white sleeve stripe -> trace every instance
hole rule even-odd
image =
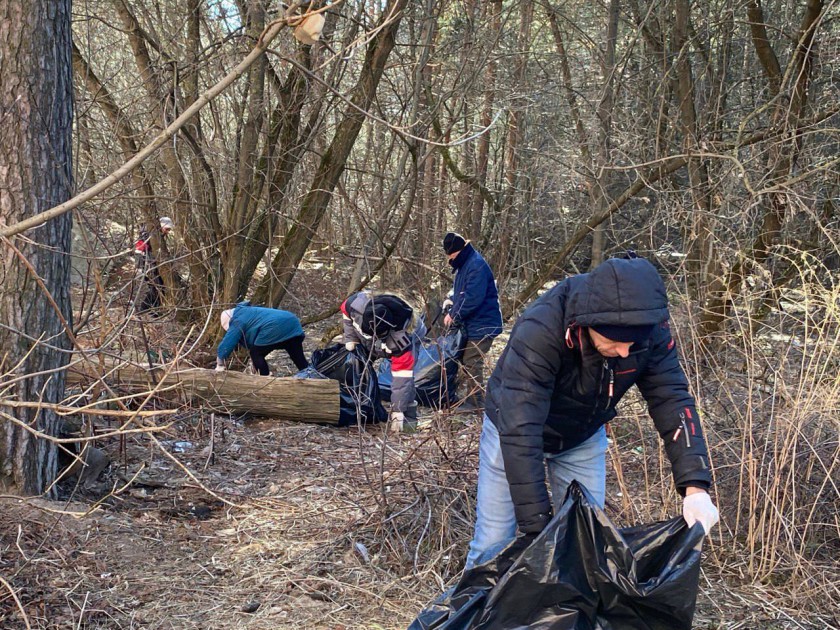
[[[413,376],[413,370],[396,370],[398,371],[393,371],[393,377],[396,378],[408,378]]]

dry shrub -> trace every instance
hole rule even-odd
[[[787,289],[757,284],[746,298],[747,307],[735,313],[724,353],[706,355],[722,378],[711,386],[716,404],[710,406],[716,443],[714,453],[721,504],[728,518],[718,556],[723,561],[728,553],[743,558],[742,572],[753,579],[821,586],[808,578],[816,578],[817,565],[836,562],[840,527],[837,517],[840,500],[838,461],[840,454],[838,427],[840,347],[840,288],[832,282],[832,274],[815,259],[800,252],[789,252],[784,259],[796,280]],[[761,310],[769,297],[776,302],[769,316],[758,322],[751,314]],[[833,582],[821,585],[837,589],[836,575]]]
[[[703,417],[712,461],[716,499],[723,517],[709,544],[710,558],[722,573],[742,582],[771,584],[797,594],[803,607],[817,607],[840,592],[840,430],[840,290],[831,271],[813,257],[796,250],[777,257],[787,269],[783,283],[750,276],[735,306],[725,331],[716,339],[700,339],[691,312],[680,303],[675,307],[675,328],[689,378]],[[617,419],[611,456],[621,495],[617,519],[634,522],[653,520],[679,513],[678,497],[673,493],[668,463],[637,397],[631,413]]]

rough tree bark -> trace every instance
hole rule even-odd
[[[279,87],[277,105],[272,113],[268,137],[259,168],[264,182],[268,184],[267,201],[262,209],[257,212],[248,229],[239,275],[239,295],[244,296],[254,272],[267,249],[278,224],[279,211],[286,199],[297,165],[301,160],[309,140],[308,129],[302,129],[302,112],[309,89],[306,73],[311,69],[312,57],[309,45],[298,48],[298,65],[292,66],[286,79]],[[271,78],[273,71],[270,65],[266,68]],[[262,186],[256,197],[263,198]],[[321,109],[323,101],[315,109]]]
[[[520,162],[520,153],[523,140],[529,102],[526,97],[527,87],[528,68],[532,42],[533,2],[529,0],[523,0],[520,6],[520,22],[517,40],[517,50],[513,62],[513,95],[510,100],[504,161],[504,192],[502,198],[502,214],[495,217],[495,233],[498,244],[491,266],[499,271],[513,267],[515,238],[515,226],[520,219],[517,204],[521,203],[519,192],[521,185]]]
[[[161,375],[162,368],[155,368],[155,376],[147,369],[130,365],[125,365],[111,373],[115,388],[142,395],[157,388],[159,398],[176,401],[187,399],[197,406],[234,414],[244,413],[293,421],[300,421],[338,425],[340,412],[339,382],[331,379],[274,378],[229,371],[219,373],[213,370],[196,368],[173,370]],[[73,383],[87,384],[93,375],[83,367],[81,370],[69,370],[68,379]]]
[[[718,279],[717,256],[714,250],[714,227],[712,221],[712,195],[710,179],[706,160],[692,155],[702,151],[701,131],[695,104],[696,100],[695,85],[691,61],[691,45],[689,41],[690,13],[690,0],[677,0],[675,4],[674,44],[673,48],[678,57],[675,63],[676,79],[674,83],[679,113],[680,126],[683,138],[683,150],[688,157],[688,171],[692,204],[692,209],[685,236],[689,254],[687,262],[696,295],[703,301],[707,287]]]
[[[70,13],[72,0],[0,0],[0,120],[0,225],[10,225],[67,200],[72,192],[71,144],[73,104]],[[71,218],[69,213],[30,231],[17,245],[37,273],[37,280],[6,243],[0,243],[0,338],[0,387],[5,376],[32,375],[10,386],[17,400],[56,403],[63,397],[64,375],[61,369],[68,361],[69,339],[64,330],[72,316],[69,291]],[[54,442],[34,438],[32,434],[0,417],[0,487],[28,495],[42,493],[56,476],[57,452]],[[0,409],[43,433],[56,434],[60,418],[51,409]],[[38,280],[52,293],[52,300],[45,295]]]
[[[481,113],[480,128],[487,129],[492,122],[493,110],[495,104],[498,63],[496,57],[490,52],[484,77],[484,100]],[[476,177],[479,189],[487,187],[491,132],[487,131],[478,140],[476,171]],[[483,227],[483,215],[485,199],[481,194],[474,194],[470,214],[468,233],[475,238],[481,235]],[[490,15],[490,25],[492,41],[497,43],[501,36],[501,24],[502,4],[501,0],[491,0],[484,4],[486,14]]]
[[[222,304],[231,304],[240,300],[240,267],[246,245],[246,235],[258,201],[254,193],[260,178],[257,168],[260,141],[265,121],[265,81],[267,61],[263,56],[249,68],[245,83],[242,126],[238,135],[239,143],[236,149],[238,168],[230,207],[226,212],[223,222],[227,238],[220,245],[223,267],[223,282],[221,300]],[[248,31],[250,36],[256,39],[265,27],[265,10],[261,0],[252,0],[247,4]]]
[[[610,205],[611,171],[603,167],[611,163],[611,143],[613,112],[615,96],[616,47],[618,34],[619,12],[619,0],[610,0],[606,22],[605,46],[601,59],[601,70],[603,78],[602,90],[597,110],[598,128],[598,167],[592,175],[595,181],[596,203],[596,214],[600,214]],[[594,229],[591,252],[591,269],[604,261],[606,240],[605,227],[602,223]]]

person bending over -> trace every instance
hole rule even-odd
[[[288,311],[263,307],[251,306],[249,302],[242,302],[234,308],[223,311],[220,316],[222,328],[227,331],[218,347],[216,371],[225,371],[225,361],[239,344],[248,349],[254,367],[262,376],[270,376],[270,371],[265,357],[272,351],[282,349],[286,351],[298,370],[304,370],[308,365],[303,349],[304,331],[297,316]]]
[[[385,357],[391,360],[393,380],[391,401],[390,430],[414,431],[417,426],[417,410],[415,398],[414,367],[414,356],[411,341],[407,330],[413,317],[413,310],[406,302],[397,296],[388,294],[376,295],[363,291],[349,296],[341,305],[345,346],[350,351],[354,350],[357,344],[361,344],[374,357]]]
[[[653,265],[642,258],[607,260],[590,273],[578,275],[562,281],[530,305],[517,321],[490,380],[480,441],[475,531],[467,558],[466,569],[490,559],[515,538],[516,532],[535,537],[551,521],[553,511],[546,485],[546,467],[554,500],[561,503],[572,480],[584,485],[600,506],[604,506],[607,439],[604,425],[616,416],[616,404],[634,384],[641,391],[670,461],[676,488],[683,497],[683,515],[690,526],[700,521],[707,533],[718,520],[718,512],[707,493],[711,482],[707,450],[696,406],[678,357],[676,344],[670,332],[666,287]]]

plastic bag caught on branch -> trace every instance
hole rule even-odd
[[[690,529],[681,517],[667,521],[618,530],[581,486],[573,482],[564,502],[553,520],[536,539],[519,538],[493,559],[466,572],[458,584],[421,612],[408,630],[501,630],[527,628],[561,630],[690,630],[697,596],[703,528],[699,523]]]

